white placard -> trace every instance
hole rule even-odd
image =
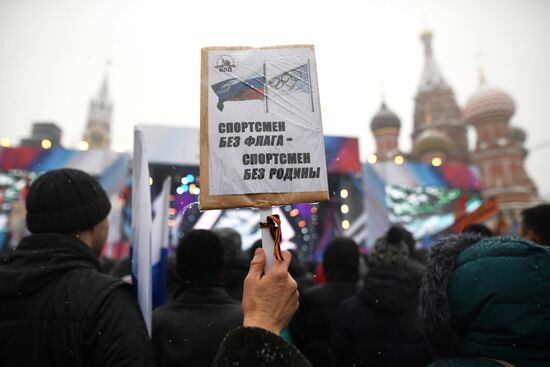
[[[210,50],[207,57],[208,77],[208,175],[209,195],[327,192],[328,187],[315,58],[313,47],[280,48]]]

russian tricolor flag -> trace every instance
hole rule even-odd
[[[258,77],[242,80],[235,78],[228,79],[217,83],[211,86],[213,90],[219,99],[217,107],[220,111],[223,111],[225,101],[232,101],[257,100],[263,100],[265,96],[265,78],[258,76]]]
[[[131,256],[132,281],[136,294],[149,334],[151,334],[151,324],[153,303],[159,305],[164,303],[167,256],[168,240],[168,200],[170,184],[169,178],[165,180],[161,193],[154,204],[156,214],[153,222],[151,201],[150,180],[146,148],[143,131],[137,127],[134,132],[134,149],[132,195],[132,233]]]

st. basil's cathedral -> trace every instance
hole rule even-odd
[[[401,125],[400,119],[384,101],[371,121],[370,127],[376,142],[376,151],[368,157],[369,163],[392,161],[400,165],[405,161],[426,163],[435,166],[458,163],[468,165],[473,164],[478,167],[482,189],[480,194],[484,200],[491,200],[495,202],[500,212],[518,218],[522,209],[529,207],[538,202],[536,186],[526,172],[524,167],[527,151],[524,146],[526,134],[521,128],[512,126],[510,121],[517,108],[512,97],[503,90],[488,83],[481,71],[478,89],[472,93],[464,107],[458,105],[452,88],[446,81],[435,60],[432,45],[433,34],[427,30],[421,34],[425,60],[417,92],[415,98],[412,138],[412,151],[407,153],[400,150],[398,141]],[[474,127],[476,138],[473,150],[469,150],[467,128]]]

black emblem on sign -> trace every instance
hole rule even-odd
[[[232,72],[235,67],[236,69],[236,64],[234,58],[228,55],[221,55],[223,56],[219,56],[216,60],[216,65],[213,67],[219,72]]]

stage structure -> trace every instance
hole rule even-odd
[[[480,196],[481,187],[478,166],[458,163],[436,166],[424,163],[409,162],[400,164],[390,161],[379,162],[379,163],[363,165],[363,185],[365,189],[365,200],[367,227],[367,246],[372,246],[377,238],[383,235],[391,224],[400,224],[412,232],[416,240],[421,241],[427,246],[443,234],[450,233],[456,219],[477,209],[482,203]]]
[[[2,208],[0,215],[0,249],[8,245],[10,227],[24,233],[24,196],[27,185],[36,175],[49,170],[66,167],[82,169],[96,177],[111,196],[112,204],[110,237],[105,248],[105,255],[116,258],[128,256],[131,216],[129,154],[99,149],[82,151],[59,148],[45,149],[26,147],[0,149],[0,201]],[[312,203],[285,205],[278,208],[275,212],[280,214],[284,228],[283,248],[295,248],[302,259],[319,261],[327,244],[334,236],[349,235],[362,245],[366,244],[367,224],[363,206],[363,185],[357,138],[325,136],[324,140],[329,184],[330,201],[323,203]],[[159,193],[165,176],[172,176],[170,215],[172,251],[181,235],[194,228],[214,228],[229,227],[237,229],[241,233],[245,250],[261,237],[257,222],[257,212],[249,208],[220,210],[201,212],[198,206],[200,191],[199,150],[199,130],[194,128],[151,125],[141,126],[149,148],[151,186],[153,199]],[[17,242],[10,241],[10,246]]]
[[[113,243],[119,241],[123,222],[119,211],[128,179],[128,171],[130,156],[126,153],[120,153],[102,149],[92,149],[85,151],[74,150],[57,147],[48,149],[26,146],[0,149],[0,250],[6,247],[13,247],[26,234],[24,201],[29,184],[33,178],[44,172],[60,168],[74,168],[82,170],[97,178],[110,197],[113,205],[111,213],[111,228],[108,242]],[[116,230],[120,224],[121,231]]]
[[[363,194],[357,138],[325,136],[324,141],[331,201],[323,203],[312,203],[283,205],[273,212],[281,216],[283,228],[283,239],[282,248],[294,248],[301,258],[320,260],[324,249],[329,240],[337,235],[351,235],[360,243],[364,243],[366,236],[366,224],[363,212]],[[199,129],[148,125],[142,127],[150,150],[150,172],[152,179],[152,197],[156,196],[165,177],[172,176],[170,222],[172,227],[171,248],[175,247],[180,236],[194,228],[202,228],[206,229],[228,227],[237,229],[242,237],[242,247],[245,251],[261,236],[257,223],[257,211],[248,208],[200,211],[198,205],[200,190],[199,154]]]

